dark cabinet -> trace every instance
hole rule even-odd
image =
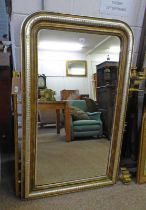
[[[1,139],[6,138],[9,131],[9,125],[11,106],[11,71],[9,67],[7,66],[0,66],[0,137]]]
[[[9,150],[10,151],[13,142],[12,140],[12,136],[11,121],[12,123],[11,117],[12,119],[11,110],[11,83],[12,73],[11,69],[10,56],[11,58],[10,52],[5,53],[1,52],[0,53],[0,150],[1,150],[3,154]],[[2,158],[3,160],[3,157]]]
[[[113,119],[115,103],[115,99],[117,87],[118,73],[118,62],[116,62],[106,61],[96,66],[96,84],[96,97],[98,105],[98,109],[102,112],[103,130],[104,135],[109,139],[111,138],[111,132],[113,123]]]
[[[61,100],[65,100],[76,99],[80,99],[79,90],[69,90],[63,89],[65,90],[61,90],[60,95],[61,93]]]

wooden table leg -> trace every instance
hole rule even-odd
[[[65,122],[66,134],[66,138],[67,142],[70,142],[71,140],[71,131],[70,116],[70,109],[68,105],[69,104],[66,104],[65,111]]]
[[[60,134],[60,110],[58,109],[56,109],[56,122],[57,130],[57,134]]]

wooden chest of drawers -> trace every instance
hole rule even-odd
[[[61,100],[65,100],[76,99],[80,99],[79,90],[69,90],[63,89],[65,90],[61,90],[60,95],[61,93]]]

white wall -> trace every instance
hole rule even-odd
[[[64,89],[78,89],[80,94],[88,94],[89,90],[88,89],[88,78],[86,77],[66,77],[66,61],[69,60],[86,60],[86,56],[80,53],[70,52],[58,52],[46,50],[39,50],[38,57],[38,70],[39,74],[45,74],[47,77],[47,87],[56,91],[56,99],[60,100],[60,91]]]
[[[132,64],[133,68],[136,64],[137,56],[141,32],[144,13],[146,2],[146,0],[113,0],[115,1],[109,0],[75,0],[35,0],[35,2],[31,0],[12,0],[12,7],[11,30],[11,34],[13,43],[12,47],[13,53],[14,69],[21,72],[20,51],[20,31],[21,25],[24,19],[30,14],[34,12],[42,10],[44,4],[44,8],[46,11],[50,11],[78,15],[82,15],[103,18],[109,18],[122,20],[131,26],[134,36],[134,43]],[[102,61],[104,56],[100,52],[100,58],[97,60],[92,59],[92,64],[89,58],[88,61],[88,69],[94,69],[88,73],[87,81],[88,80],[88,86],[86,79],[82,78],[82,83],[85,87],[83,88],[75,84],[80,84],[81,78],[76,78],[75,82],[75,78],[67,77],[69,78],[63,77],[60,81],[60,77],[52,77],[51,80],[47,79],[48,87],[53,87],[54,83],[58,85],[57,94],[58,99],[59,97],[59,90],[64,89],[64,88],[68,89],[68,84],[70,84],[69,89],[75,89],[79,88],[81,93],[87,93],[92,85],[92,72],[94,72],[95,65],[98,61]],[[55,72],[62,74],[59,67]],[[91,96],[93,91],[90,91]],[[120,3],[120,5],[115,5]],[[89,87],[87,91],[87,86]]]
[[[96,65],[97,65],[107,60],[107,56],[109,56],[111,62],[112,61],[118,62],[119,60],[119,52],[116,52],[116,50],[112,50],[111,52],[110,47],[119,47],[120,50],[120,39],[118,37],[112,36],[108,38],[105,42],[92,52],[90,53],[89,57],[91,62],[92,70],[92,74],[96,72]]]
[[[45,74],[49,76],[66,76],[66,61],[69,60],[86,60],[86,56],[84,54],[80,53],[73,52],[57,51],[58,52],[54,51],[44,50],[39,50],[38,57],[38,70],[39,74]]]
[[[101,45],[94,49],[95,50],[90,51],[90,53],[87,57],[88,63],[88,82],[89,94],[91,98],[95,99],[95,88],[93,82],[93,75],[96,71],[96,65],[100,64],[101,63],[106,61],[107,59],[107,55],[109,55],[110,61],[113,61],[118,62],[119,60],[119,52],[111,51],[110,48],[111,47],[115,46],[120,48],[120,42],[119,38],[112,36],[111,37],[107,37],[107,38]]]
[[[12,0],[12,11],[11,30],[12,34],[13,46],[14,68],[19,71],[21,70],[20,57],[20,28],[23,21],[28,15],[36,11],[42,10],[43,3],[45,10],[63,13],[68,13],[77,15],[81,15],[97,17],[110,18],[122,20],[130,25],[133,31],[135,41],[133,55],[133,62],[132,60],[133,67],[136,63],[137,56],[142,23],[143,19],[145,6],[146,4],[146,0],[113,0],[115,1],[109,0],[53,0],[35,0],[35,2],[30,0]],[[111,2],[120,2],[122,4],[117,7]],[[118,7],[124,9],[120,11],[117,9]],[[109,5],[113,5],[111,7]]]

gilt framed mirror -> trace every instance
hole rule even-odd
[[[66,75],[69,76],[87,76],[87,61],[85,60],[68,60],[70,61],[66,61]]]
[[[116,182],[118,170],[121,146],[123,133],[127,99],[133,40],[132,32],[128,25],[120,21],[85,17],[47,12],[39,12],[33,14],[26,19],[22,25],[21,38],[22,60],[22,95],[23,113],[22,162],[21,193],[23,198],[31,198],[62,194],[111,185]],[[66,77],[66,60],[82,60],[87,62],[87,77]],[[38,102],[38,74],[45,74],[46,78],[47,98],[42,102]],[[78,97],[85,94],[89,95],[89,100],[82,100]],[[96,90],[93,90],[93,75],[96,75]],[[67,97],[62,101],[60,96],[63,90]],[[96,96],[93,95],[94,91],[96,91]],[[78,96],[76,99],[76,92]]]

